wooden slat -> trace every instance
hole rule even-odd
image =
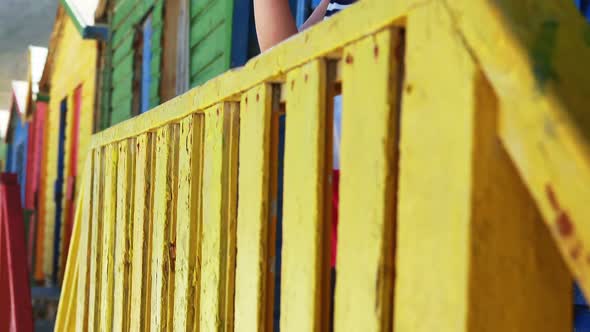
[[[226,312],[228,300],[233,302],[233,296],[228,298],[228,292],[227,267],[232,255],[228,248],[230,238],[229,234],[232,220],[228,220],[228,212],[230,195],[229,178],[224,178],[224,175],[228,176],[231,168],[230,162],[232,145],[230,134],[226,129],[231,129],[231,124],[226,124],[226,117],[232,117],[237,110],[236,104],[223,103],[207,110],[205,114],[205,129],[203,177],[203,212],[201,284],[201,300],[200,323],[201,328],[205,330],[219,330],[226,326],[228,318],[232,313]]]
[[[56,318],[55,329],[57,331],[71,331],[76,325],[76,304],[78,297],[79,290],[78,287],[78,274],[80,266],[80,255],[74,254],[79,252],[81,239],[81,208],[83,200],[83,197],[77,201],[77,206],[74,226],[72,234],[72,242],[69,250],[73,254],[68,256],[69,258],[66,263],[63,283],[72,287],[65,288],[61,295]]]
[[[224,158],[222,173],[222,185],[224,189],[222,195],[223,208],[222,213],[222,220],[225,224],[225,237],[226,245],[225,250],[220,253],[226,257],[225,262],[225,294],[224,322],[221,328],[226,331],[234,331],[234,325],[235,280],[236,262],[236,250],[237,206],[238,198],[237,194],[238,184],[239,133],[239,104],[232,103],[225,108],[224,121],[224,136],[223,140]]]
[[[105,147],[104,178],[104,191],[102,223],[102,236],[101,271],[101,284],[99,316],[99,325],[101,330],[112,330],[113,309],[114,303],[113,298],[114,276],[114,249],[116,214],[117,177],[118,150],[116,145],[109,145]]]
[[[97,148],[93,150],[93,170],[92,193],[93,200],[92,209],[92,218],[93,222],[91,223],[90,264],[89,289],[88,318],[88,331],[98,331],[100,302],[101,286],[101,267],[102,245],[103,241],[102,238],[103,234],[102,229],[102,217],[103,199],[104,157],[103,148]]]
[[[205,130],[204,149],[203,182],[202,193],[203,203],[202,254],[200,297],[201,301],[200,312],[200,325],[203,330],[212,331],[219,330],[223,319],[221,310],[223,306],[224,284],[221,271],[224,265],[225,255],[221,256],[224,226],[221,218],[222,204],[222,187],[221,178],[223,158],[223,126],[224,104],[213,107],[205,111]]]
[[[86,159],[82,185],[79,198],[82,202],[81,209],[77,209],[80,213],[81,218],[75,221],[76,224],[80,223],[81,231],[80,247],[78,261],[79,261],[78,290],[76,318],[76,324],[75,329],[78,331],[88,331],[88,318],[90,279],[92,260],[92,250],[91,250],[93,222],[92,217],[93,196],[94,166],[94,153],[89,152]]]
[[[201,276],[200,268],[201,254],[202,195],[201,197],[203,150],[203,116],[197,116],[189,116],[180,122],[179,172],[178,201],[178,215],[176,227],[176,272],[174,302],[174,330],[181,331],[193,331],[198,330],[199,304],[199,288]]]
[[[286,85],[287,128],[285,146],[284,214],[283,227],[281,305],[281,331],[320,331],[323,319],[328,319],[328,313],[322,314],[322,292],[321,287],[323,264],[329,264],[323,260],[324,241],[328,239],[324,231],[324,206],[325,146],[326,66],[324,60],[316,60],[288,74]]]
[[[335,301],[335,330],[388,331],[391,327],[391,310],[394,269],[393,265],[395,216],[395,200],[397,145],[398,102],[397,84],[399,80],[400,63],[394,52],[400,42],[399,30],[386,30],[359,41],[346,48],[343,55],[342,82],[343,93],[341,155],[341,171],[337,255],[337,275]]]
[[[99,146],[128,137],[132,137],[158,127],[175,119],[181,119],[197,110],[203,110],[223,100],[227,100],[266,81],[272,80],[290,70],[321,56],[333,53],[343,46],[381,29],[389,24],[403,24],[402,18],[416,6],[416,0],[376,0],[372,1],[361,1],[355,5],[355,10],[344,11],[332,20],[317,25],[291,38],[288,43],[283,43],[249,62],[241,69],[228,72],[175,99],[163,104],[135,119],[107,129],[95,135],[92,141],[92,146]],[[338,31],[338,38],[334,36],[334,31]]]
[[[461,38],[456,32],[454,23],[440,3],[433,3],[408,18],[407,76],[404,90],[401,129],[397,262],[397,276],[395,294],[394,330],[398,332],[445,331],[572,331],[571,280],[547,231],[540,221],[540,215],[499,140],[497,124],[501,103]],[[416,315],[417,311],[428,315]]]
[[[132,244],[130,318],[130,331],[149,330],[149,316],[151,275],[151,257],[150,253],[152,216],[151,211],[153,193],[152,189],[153,159],[153,135],[149,133],[138,136],[136,140],[135,159],[135,175],[133,201],[133,237]]]
[[[151,266],[152,270],[151,291],[151,301],[150,312],[151,318],[150,327],[152,331],[164,331],[169,328],[168,324],[171,319],[172,313],[174,301],[169,298],[169,293],[173,288],[173,267],[174,261],[172,255],[175,251],[174,244],[170,240],[171,229],[175,225],[174,220],[176,213],[176,170],[175,150],[174,145],[178,143],[175,137],[175,128],[171,125],[158,129],[155,145],[154,193],[153,214]]]
[[[267,246],[268,209],[269,169],[271,99],[271,86],[267,84],[262,84],[243,95],[240,108],[239,179],[238,197],[240,197],[238,209],[237,244],[235,298],[235,331],[264,331],[266,324],[266,305],[265,296],[266,272],[268,267]]]
[[[590,58],[590,34],[588,24],[569,1],[548,1],[536,2],[497,0],[492,2],[484,1],[454,1],[448,6],[453,17],[461,17],[466,19],[456,20],[465,41],[476,54],[483,70],[496,90],[502,106],[500,110],[500,136],[532,195],[561,250],[563,256],[587,296],[590,296],[590,253],[590,228],[587,222],[590,218],[590,184],[590,114],[589,110],[590,80],[588,62],[578,60]],[[502,43],[490,43],[489,40],[502,40]]]
[[[132,213],[131,204],[133,201],[133,184],[132,170],[134,169],[133,154],[134,149],[133,142],[126,140],[117,144],[119,157],[117,167],[117,195],[115,235],[114,279],[113,328],[114,331],[125,331],[129,329],[130,283],[130,276],[131,250],[130,245],[132,236],[131,231],[131,221],[133,217]]]

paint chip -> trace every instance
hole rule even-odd
[[[550,203],[554,210],[559,211],[560,209],[560,207],[555,194],[550,184],[546,184],[545,189],[547,197]]]
[[[557,218],[556,222],[559,234],[564,237],[567,237],[572,235],[574,230],[573,229],[573,225],[570,220],[568,215],[563,211],[560,211],[557,217]]]
[[[350,54],[348,54],[345,59],[346,64],[352,64],[354,61],[354,59],[352,55]]]

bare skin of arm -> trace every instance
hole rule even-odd
[[[298,32],[294,19],[289,6],[288,0],[254,0],[255,21],[258,39],[261,50],[263,52]],[[302,31],[321,21],[325,14],[330,0],[322,0],[320,4],[305,23],[301,27]]]

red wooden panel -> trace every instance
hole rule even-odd
[[[0,287],[3,291],[0,301],[0,330],[5,331],[33,331],[33,323],[31,297],[28,281],[28,273],[26,263],[25,235],[22,208],[20,200],[19,189],[16,175],[3,173],[0,177],[0,262],[2,267],[0,271]]]

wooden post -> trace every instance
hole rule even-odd
[[[398,221],[394,327],[395,332],[530,331],[567,331],[572,329],[571,279],[547,230],[540,221],[539,212],[499,141],[497,128],[499,104],[495,93],[478,66],[477,61],[457,31],[443,5],[438,2],[417,9],[408,19],[408,41],[401,127]]]
[[[236,258],[235,330],[239,332],[244,331],[265,331],[267,323],[266,283],[269,266],[267,251],[269,244],[267,240],[269,211],[269,204],[268,200],[270,167],[269,167],[272,90],[270,84],[261,84],[243,95],[240,107],[239,178],[238,196],[240,200],[238,204],[237,243],[238,252]]]
[[[176,229],[176,264],[174,303],[174,324],[173,329],[177,331],[198,331],[200,307],[200,302],[201,266],[198,262],[202,261],[201,255],[202,201],[201,191],[203,171],[203,144],[204,116],[200,115],[196,116],[191,115],[182,120],[180,124],[179,170],[178,200],[177,207],[178,211]]]
[[[326,233],[324,223],[331,221],[324,218],[325,148],[326,65],[323,59],[319,59],[289,73],[286,84],[287,110],[286,130],[284,205],[281,289],[281,331],[320,331],[324,320],[328,320],[328,313],[324,311],[322,284],[324,269],[324,242],[329,239],[330,233]]]

